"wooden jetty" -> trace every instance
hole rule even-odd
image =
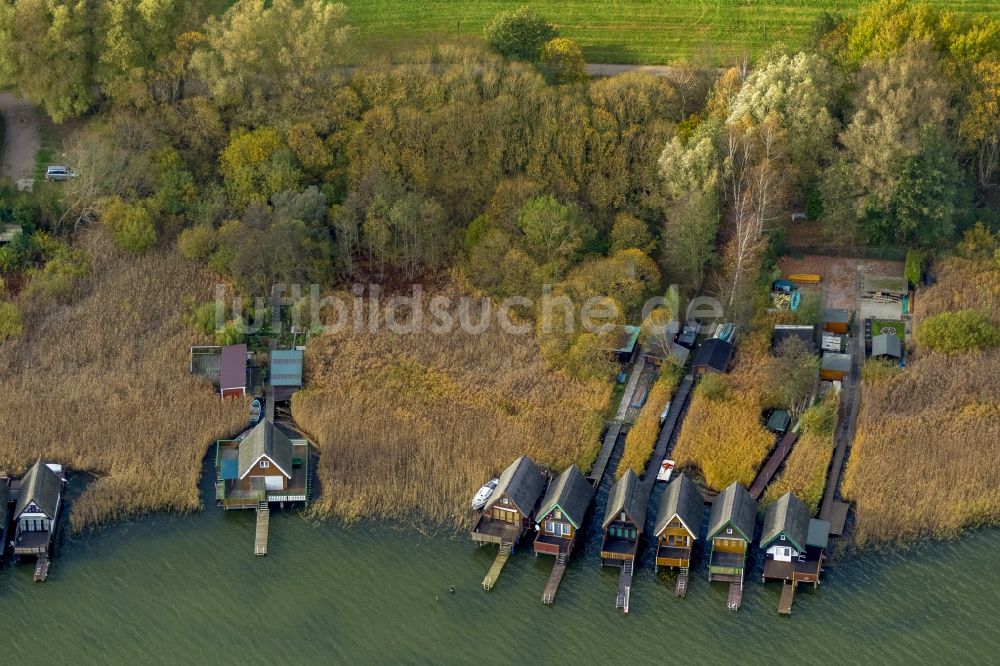
[[[844,532],[849,510],[849,504],[839,501],[832,502],[827,517],[822,518],[830,522],[830,535],[835,536],[841,536]]]
[[[50,560],[47,554],[40,554],[38,557],[34,574],[34,582],[45,582],[48,576],[50,565]]]
[[[792,583],[784,582],[779,603],[779,614],[790,615],[791,613],[795,589],[796,586]]]
[[[505,542],[500,545],[498,554],[482,583],[483,589],[489,591],[494,587],[500,575],[512,552],[512,546],[509,542]]]
[[[556,563],[554,564],[542,596],[542,603],[548,605],[552,605],[555,599],[560,584],[566,569],[568,554],[560,554],[557,558]]]
[[[599,484],[606,470],[606,468],[618,439],[622,433],[623,423],[617,421],[609,424],[601,449],[587,478],[595,486]]]
[[[749,494],[757,502],[763,494],[765,489],[789,454],[798,437],[796,433],[789,432],[782,437],[766,462],[749,488]]]
[[[622,563],[619,581],[618,592],[616,600],[616,608],[622,610],[626,615],[629,611],[630,594],[631,592],[633,573],[633,568],[634,564],[632,560],[627,560]]]
[[[738,611],[742,603],[743,585],[742,581],[737,582],[731,582],[728,595],[727,606],[730,611]]]
[[[257,509],[254,554],[258,556],[266,556],[267,552],[267,548],[269,524],[269,508],[266,500],[261,500]]]

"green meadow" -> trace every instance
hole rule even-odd
[[[481,35],[484,24],[500,11],[527,4],[557,26],[562,34],[578,41],[588,62],[603,63],[662,64],[686,61],[702,64],[719,64],[730,60],[748,50],[753,55],[776,43],[795,48],[806,44],[814,21],[824,12],[851,15],[862,0],[543,0],[525,3],[518,0],[343,0],[349,9],[349,20],[364,40],[389,47],[403,47]],[[1000,19],[1000,3],[996,0],[929,0],[930,5],[965,13],[979,13]]]

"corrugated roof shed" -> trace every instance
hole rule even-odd
[[[293,460],[293,446],[290,439],[270,421],[266,419],[259,422],[240,443],[238,456],[239,464],[239,477],[243,478],[252,466],[262,454],[265,454],[291,479]]]
[[[660,501],[655,528],[655,536],[660,536],[675,515],[680,519],[690,533],[697,539],[699,535],[705,500],[694,484],[683,472],[669,484]]]
[[[810,517],[808,508],[789,491],[767,508],[760,543],[761,548],[766,549],[783,534],[789,540],[798,552],[804,551],[807,544]]]
[[[616,482],[610,493],[602,526],[605,530],[623,511],[638,529],[638,533],[642,533],[645,523],[645,518],[648,499],[648,494],[644,492],[643,484],[639,480],[632,469],[628,469],[624,475]]]
[[[290,350],[273,350],[270,354],[270,383],[276,387],[302,387],[303,361],[303,351],[295,349]]]
[[[39,460],[30,468],[21,481],[20,492],[15,511],[15,516],[20,515],[25,508],[32,502],[51,519],[54,519],[57,510],[62,487],[62,482],[57,474]]]
[[[509,498],[523,515],[529,518],[538,499],[544,489],[545,479],[539,467],[527,455],[523,455],[518,458],[501,473],[498,484],[484,508],[484,513],[488,513],[493,504],[503,496]]]
[[[246,388],[247,350],[246,344],[223,346],[221,350],[220,369],[220,390]]]
[[[575,464],[562,473],[552,485],[542,503],[538,512],[539,517],[547,515],[558,507],[575,528],[580,529],[593,493],[593,488]]]
[[[738,483],[734,482],[715,498],[712,507],[707,538],[712,539],[724,528],[728,525],[737,530],[746,541],[752,540],[756,519],[757,505],[746,489]]]
[[[902,355],[902,343],[898,336],[894,334],[883,334],[872,337],[872,349],[871,356],[876,357],[883,356],[887,356],[899,359]]]
[[[693,363],[693,367],[705,367],[724,372],[728,369],[728,365],[733,353],[734,346],[727,341],[717,338],[712,338],[702,343],[697,352]]]
[[[823,321],[826,322],[845,323],[849,323],[850,319],[850,312],[846,309],[825,309],[823,315]]]

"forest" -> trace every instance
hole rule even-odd
[[[9,356],[25,336],[44,344],[40,301],[72,306],[96,269],[83,237],[90,231],[110,235],[124,257],[169,256],[198,267],[246,297],[263,296],[274,282],[319,284],[326,293],[357,283],[378,283],[398,291],[414,283],[497,299],[552,294],[604,302],[612,323],[641,323],[641,306],[650,296],[706,294],[718,297],[730,319],[750,326],[784,238],[804,225],[844,248],[887,247],[941,254],[979,224],[988,234],[1000,227],[997,200],[1000,152],[1000,22],[905,0],[879,0],[848,16],[819,16],[806,46],[792,51],[776,43],[752,60],[741,56],[720,69],[679,62],[663,77],[637,72],[595,79],[584,76],[582,50],[542,15],[527,7],[500,14],[487,25],[481,42],[436,43],[381,54],[362,41],[345,6],[325,1],[241,0],[231,3],[172,0],[18,0],[0,5],[0,80],[60,123],[78,124],[65,147],[65,160],[79,175],[66,183],[39,183],[32,194],[4,190],[0,214],[25,232],[1,250],[0,353]],[[581,420],[566,426],[588,434],[589,412],[602,410],[611,368],[602,336],[588,331],[540,328],[524,345],[541,359],[540,387],[558,376],[574,382]],[[315,391],[292,406],[328,451],[379,437],[347,430],[317,416],[330,380],[317,370]],[[739,358],[729,386],[699,386],[691,411],[726,409],[717,397],[768,370],[753,367],[760,345],[751,344]],[[763,453],[754,446],[735,451],[738,468],[715,471],[713,485],[746,476]],[[326,508],[336,515],[394,513],[396,508],[344,496]],[[235,341],[248,308],[219,330],[204,324],[188,328],[191,338]],[[198,322],[211,294],[202,291],[173,305],[186,322]],[[311,353],[316,368],[340,368],[333,345],[321,341]],[[697,463],[704,444],[682,436],[677,453]],[[755,409],[783,398],[753,391],[740,394]],[[583,462],[591,448],[590,435],[562,455]],[[527,305],[516,312],[518,319],[536,325],[539,313]],[[744,424],[752,441],[763,441],[757,422]],[[639,465],[646,445],[636,439],[633,465]],[[486,394],[498,389],[469,376]]]

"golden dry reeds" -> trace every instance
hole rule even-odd
[[[628,469],[632,469],[638,477],[642,477],[657,441],[660,429],[660,417],[666,404],[672,397],[680,379],[680,373],[674,370],[675,366],[669,366],[651,388],[647,400],[626,437],[623,453],[617,468],[616,478],[620,478]]]
[[[967,528],[1000,522],[1000,467],[994,463],[1000,458],[1000,392],[996,391],[1000,374],[1000,349],[949,356],[924,352],[897,376],[864,382],[858,427],[842,485],[843,496],[856,504],[857,522],[856,537],[859,545],[888,540],[905,541],[927,536],[948,538]],[[1000,271],[993,264],[956,258],[946,260],[937,267],[938,284],[917,294],[916,311],[917,318],[974,307],[1000,320]]]
[[[803,414],[799,436],[778,477],[767,486],[762,504],[766,506],[775,501],[789,491],[808,506],[811,513],[815,514],[822,499],[826,484],[827,474],[834,449],[834,437],[839,396],[832,393],[821,403],[813,406]],[[828,413],[817,419],[812,418],[820,409]],[[823,421],[821,426],[813,425],[813,421]]]
[[[766,407],[767,371],[769,359],[764,338],[747,338],[737,353],[738,357],[733,371],[722,378],[728,387],[724,395],[711,396],[699,385],[695,390],[677,442],[673,451],[678,468],[697,468],[709,488],[721,490],[735,481],[745,485],[750,484],[774,443],[774,435],[765,428],[762,422],[762,411]]]
[[[603,415],[611,392],[607,382],[575,380],[544,366],[535,337],[504,332],[494,318],[482,334],[470,334],[458,329],[447,333],[394,334],[383,327],[378,333],[356,332],[351,328],[311,340],[306,353],[307,387],[293,396],[292,411],[298,425],[314,439],[322,452],[318,470],[323,493],[315,506],[319,515],[352,520],[364,518],[422,519],[468,528],[472,515],[468,506],[475,489],[524,453],[539,464],[560,471],[573,462],[588,470],[599,451]]]
[[[205,453],[216,438],[233,435],[248,418],[247,403],[242,400],[221,400],[211,385],[188,375],[188,347],[197,340],[180,320],[185,302],[212,298],[212,281],[205,270],[179,257],[173,249],[159,249],[139,258],[116,250],[103,230],[82,233],[81,245],[91,256],[91,271],[81,286],[80,296],[70,305],[50,307],[24,302],[28,314],[21,338],[0,343],[0,395],[5,406],[0,419],[5,444],[0,449],[0,467],[7,474],[20,474],[39,457],[99,475],[73,504],[70,519],[74,530],[154,510],[189,511],[199,509],[198,482]]]

